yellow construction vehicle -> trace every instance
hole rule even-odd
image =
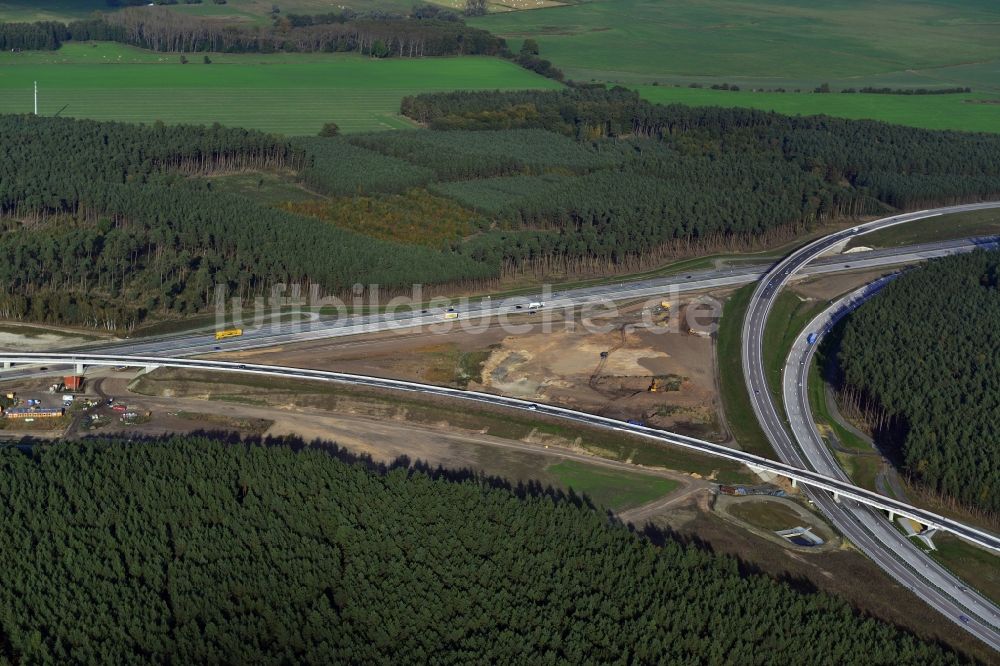
[[[240,328],[235,328],[233,329],[229,329],[215,332],[215,339],[220,340],[228,338],[242,336],[244,331]]]

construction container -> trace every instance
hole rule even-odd
[[[84,376],[64,376],[63,383],[67,391],[78,391],[82,390],[84,383]]]
[[[22,407],[15,407],[5,410],[4,414],[5,418],[14,419],[55,418],[63,416],[65,410],[61,409],[33,409]]]

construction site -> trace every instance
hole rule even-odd
[[[583,410],[625,420],[631,420],[716,441],[729,440],[720,411],[713,338],[686,325],[687,305],[660,299],[652,306],[645,304],[622,305],[613,317],[602,319],[599,331],[586,330],[571,313],[566,321],[557,318],[548,333],[541,324],[524,333],[508,334],[498,325],[475,331],[454,330],[437,334],[392,332],[367,336],[365,340],[320,341],[287,347],[220,354],[220,358],[295,366],[307,362],[312,367],[481,390]]]

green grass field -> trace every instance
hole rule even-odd
[[[974,85],[968,78],[980,78],[979,67],[989,62],[993,88],[1000,87],[998,26],[1000,6],[991,0],[932,0],[918,3],[907,0],[864,2],[857,0],[763,0],[735,3],[730,0],[605,0],[575,6],[539,11],[492,15],[474,20],[474,24],[516,41],[531,36],[539,41],[542,54],[578,80],[597,79],[637,84],[663,80],[753,82],[769,86],[814,86],[826,81],[848,85]]]
[[[796,93],[792,92],[780,93],[741,91],[737,92],[683,87],[646,85],[637,87],[643,98],[660,103],[679,103],[696,106],[746,107],[794,115],[810,115],[821,114],[854,119],[871,119],[930,129],[954,129],[970,131],[1000,132],[1000,95],[978,93],[916,96],[875,94],[818,94],[810,92]]]
[[[208,18],[219,18],[253,24],[270,24],[272,20],[272,9],[276,4],[280,10],[279,15],[296,14],[322,14],[348,7],[358,12],[376,10],[403,13],[409,12],[416,3],[412,0],[292,0],[229,0],[223,5],[216,4],[210,0],[204,0],[201,4],[181,4],[165,6],[178,13]],[[95,11],[112,11],[105,0],[0,0],[0,21],[28,21],[51,20],[68,21],[86,17]],[[577,0],[495,0],[489,5],[490,12],[506,12],[518,10],[560,6]],[[427,0],[432,4],[459,11],[465,7],[465,0]]]
[[[614,470],[572,461],[564,461],[548,467],[546,471],[557,478],[563,486],[572,488],[577,494],[585,494],[597,505],[617,510],[638,506],[669,493],[678,487],[679,483],[673,480],[646,474]]]
[[[855,237],[846,248],[865,247],[882,248],[909,245],[961,238],[1000,235],[1000,208],[937,216],[892,227]]]
[[[294,135],[315,134],[325,122],[334,121],[346,132],[408,127],[410,123],[398,114],[400,98],[408,94],[438,90],[552,88],[560,85],[500,59],[480,57],[375,60],[354,55],[334,54],[210,54],[213,64],[203,65],[201,54],[188,54],[189,64],[181,65],[178,55],[164,55],[114,44],[67,44],[57,52],[0,53],[0,113],[31,112],[33,82],[37,80],[40,88],[40,113],[106,120],[209,124],[214,122]]]
[[[968,103],[966,99],[1000,99],[1000,4],[986,0],[933,0],[918,3],[907,0],[883,0],[873,3],[856,0],[765,0],[735,3],[730,0],[605,0],[568,7],[488,16],[472,22],[507,38],[515,50],[526,37],[537,39],[543,55],[575,80],[612,82],[641,87],[642,94],[651,100],[771,109],[785,113],[824,113],[851,118],[872,118],[922,127],[1000,131],[1000,105]],[[852,87],[973,87],[973,96],[921,97],[873,95],[804,95],[723,92],[671,87],[695,82],[705,85],[727,82],[747,88],[778,88],[810,90],[825,82],[837,89]]]
[[[17,22],[28,22],[53,20],[62,21],[68,21],[87,17],[95,11],[107,11],[109,8],[105,0],[0,0],[0,21]]]
[[[780,502],[767,500],[739,502],[728,507],[728,513],[758,528],[770,531],[777,531],[802,526],[805,521],[794,509]]]

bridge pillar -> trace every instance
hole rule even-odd
[[[791,484],[793,488],[797,488],[797,480],[794,478],[791,479]]]
[[[894,511],[890,510],[888,511],[889,517],[889,521],[894,523],[896,519],[896,515]]]
[[[832,494],[835,502],[840,503],[840,494],[835,491],[834,490]]]
[[[11,361],[4,361],[3,364],[3,369],[6,370],[10,369],[13,365]]]
[[[77,375],[82,375],[84,372],[84,364],[82,363],[77,363],[75,367],[75,371]]]
[[[161,366],[157,365],[148,365],[144,366],[144,373],[152,372],[152,371],[157,369]]]

